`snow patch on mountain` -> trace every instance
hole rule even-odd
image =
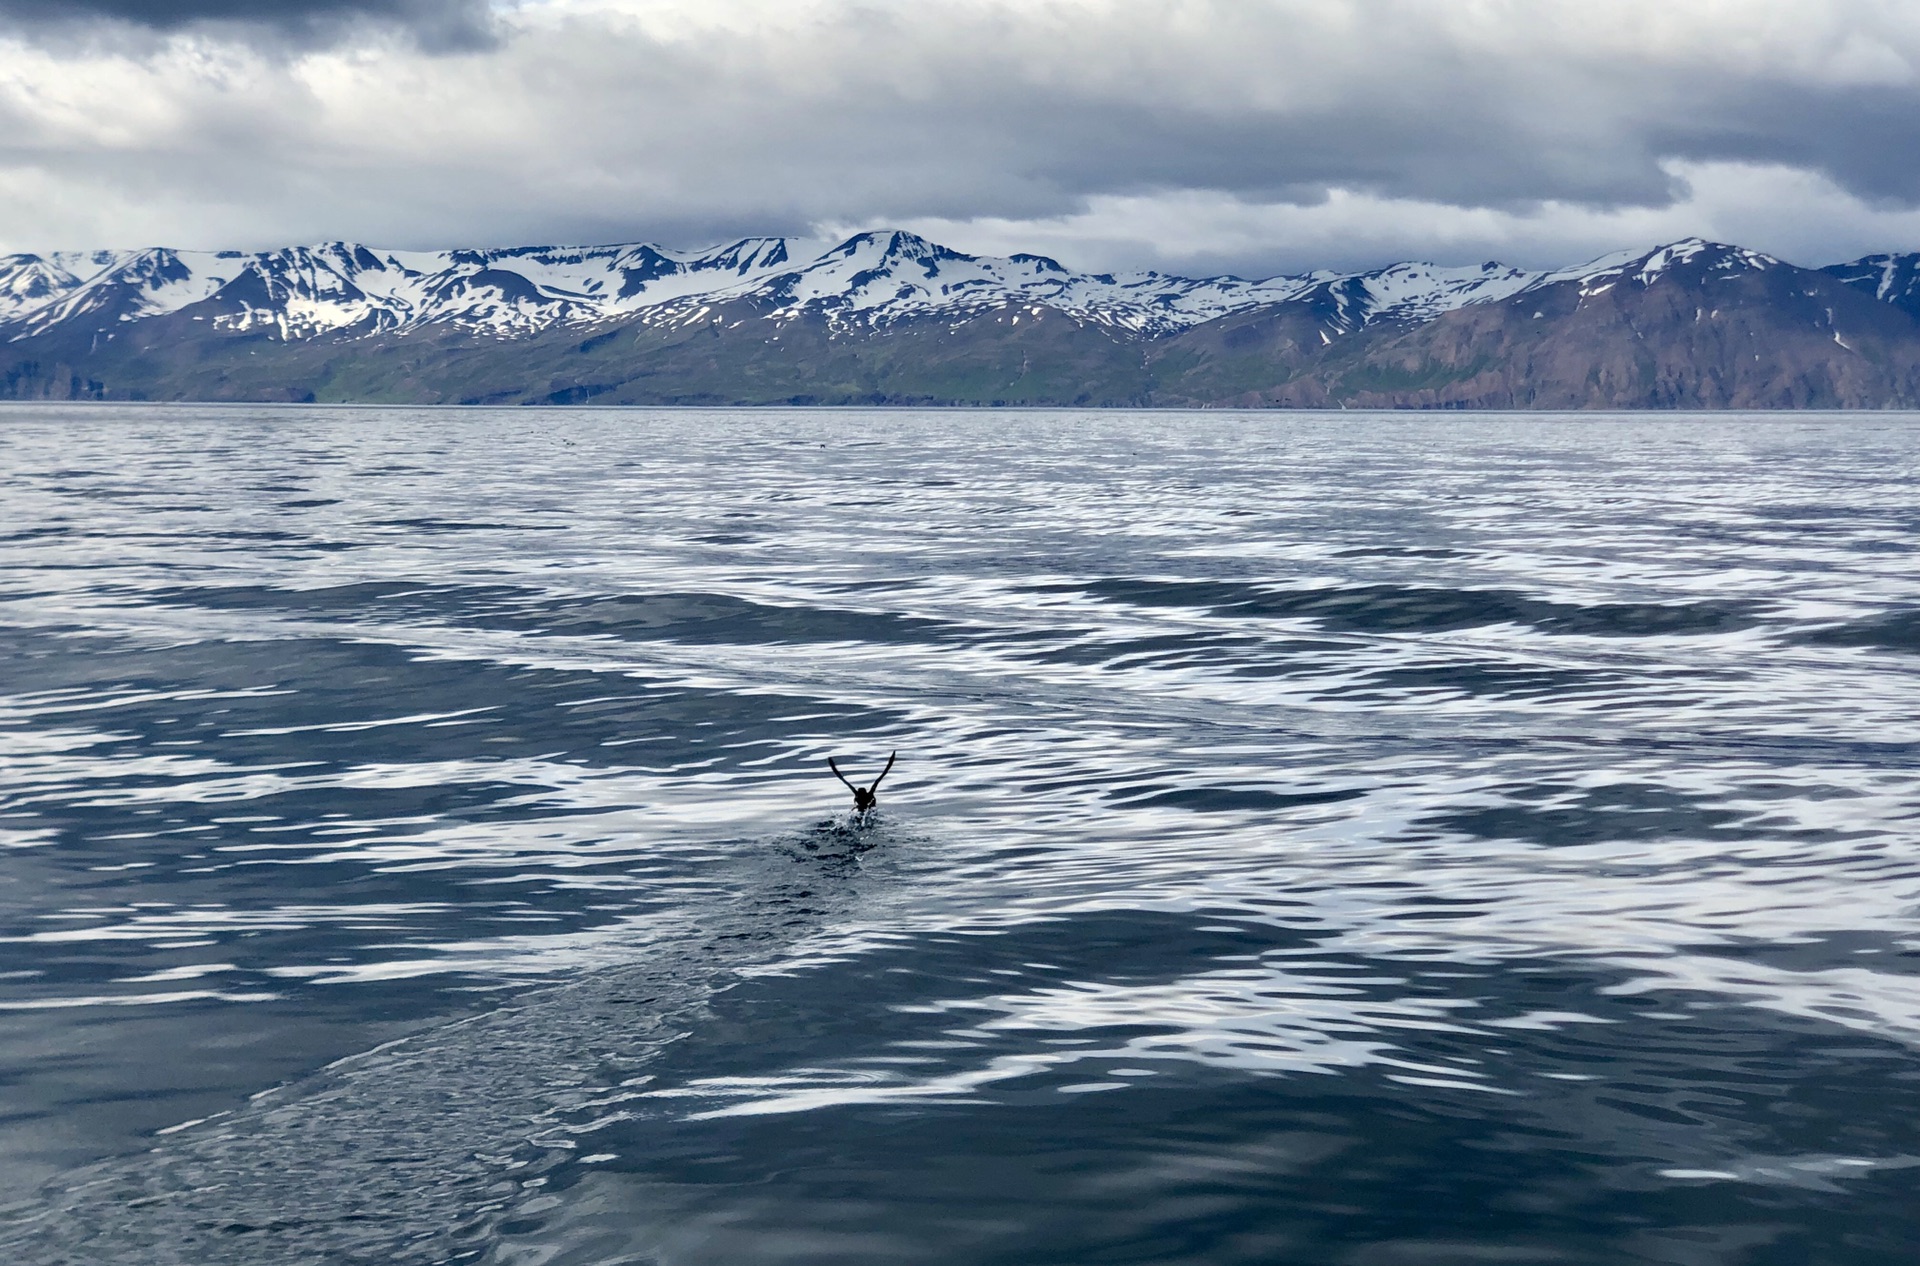
[[[1920,253],[1870,255],[1848,263],[1832,265],[1819,270],[1846,284],[1870,294],[1876,299],[1920,317]]]
[[[1167,333],[1250,307],[1291,300],[1307,285],[1304,278],[1281,278],[1252,282],[1237,278],[1186,279],[1158,273],[1081,274],[1043,256],[1022,254],[1004,258],[967,255],[903,231],[858,234],[809,263],[749,288],[738,287],[713,299],[765,298],[774,302],[774,319],[794,319],[814,311],[841,326],[878,326],[926,316],[961,321],[1006,308],[1047,307],[1078,319],[1140,333]]]
[[[1585,299],[1625,282],[1647,287],[1678,271],[1732,274],[1779,265],[1771,256],[1694,237],[1646,251],[1623,251],[1571,268],[1539,273],[1490,263],[1460,268],[1407,262],[1363,273],[1318,272],[1253,280],[1230,276],[1187,278],[1157,272],[1079,273],[1041,255],[971,256],[903,231],[860,233],[820,253],[786,237],[750,238],[706,250],[682,251],[650,244],[398,252],[338,241],[257,253],[137,250],[0,257],[0,342],[67,328],[110,334],[127,323],[178,315],[236,333],[262,333],[281,339],[411,333],[443,326],[509,338],[617,320],[672,326],[757,316],[776,323],[814,316],[841,330],[874,329],[917,319],[961,324],[993,314],[1054,311],[1081,322],[1140,336],[1167,335],[1231,315],[1294,305],[1318,322],[1325,341],[1380,321],[1422,322],[1469,304],[1493,302],[1572,281]],[[1875,284],[1886,302],[1920,303],[1919,256],[1879,256],[1826,270],[1853,285]]]
[[[597,322],[720,288],[750,283],[789,263],[784,238],[748,239],[705,252],[680,252],[652,246],[549,247],[433,252],[378,251],[343,241],[260,253],[144,251],[0,258],[0,336],[14,341],[74,322],[101,329],[205,306],[193,314],[233,332],[268,330],[285,339],[339,332],[377,333],[448,324],[510,336],[534,333],[560,324]]]
[[[258,253],[153,250],[0,259],[0,338],[21,339],[71,324],[97,329],[187,311],[220,329],[300,339],[322,335],[406,332],[444,324],[509,337],[624,318],[665,326],[702,322],[723,304],[748,303],[776,322],[817,314],[838,329],[874,328],[919,318],[963,322],[1008,309],[1049,308],[1081,321],[1144,336],[1168,334],[1239,312],[1297,302],[1321,302],[1336,333],[1383,319],[1421,320],[1458,306],[1510,294],[1535,275],[1493,264],[1468,269],[1406,263],[1364,274],[1318,273],[1253,280],[1229,276],[1194,279],[1153,272],[1081,274],[1039,255],[973,256],[902,231],[857,234],[812,258],[795,258],[793,239],[755,238],[704,251],[679,251],[652,245],[405,252],[337,242]]]
[[[1591,260],[1585,264],[1544,273],[1523,289],[1530,291],[1568,282],[1579,284],[1581,298],[1601,295],[1623,281],[1632,281],[1644,288],[1682,267],[1695,264],[1706,272],[1734,273],[1763,270],[1780,265],[1780,260],[1760,252],[1692,237],[1645,251],[1620,251]]]

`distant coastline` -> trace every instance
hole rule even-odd
[[[153,250],[0,257],[0,400],[717,406],[1304,408],[1543,410],[1906,409],[1920,407],[1920,255],[1879,255],[1821,268],[1800,267],[1748,249],[1691,239],[1552,271],[1407,263],[1362,273],[1321,272],[1260,280],[1076,273],[1042,256],[972,257],[903,232],[862,233],[811,259],[786,239],[761,237],[695,253],[645,246],[386,253],[347,243],[256,253]]]

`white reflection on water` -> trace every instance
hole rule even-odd
[[[438,1031],[397,1055],[389,1085],[348,1078],[323,1093],[338,1137],[412,1125],[449,1156],[520,1155],[498,1137],[512,1113],[562,1115],[560,1086],[595,1087],[624,1112],[716,1121],[872,1105],[997,1104],[1037,1082],[1094,1101],[1201,1072],[1357,1083],[1363,1071],[1412,1096],[1524,1099],[1558,1085],[1598,1121],[1615,1066],[1654,1049],[1618,1081],[1687,1089],[1666,1059],[1694,1036],[1735,1046],[1788,1021],[1910,1048],[1920,1043],[1920,776],[1915,776],[1920,430],[1911,419],[1440,419],[1320,417],[10,409],[0,443],[11,485],[0,515],[1,1008],[21,1014],[180,1013],[172,1047],[101,1074],[132,1100],[196,1057],[201,1007],[249,1006],[264,1033],[325,1019],[341,1037],[485,1006],[532,979],[562,986],[526,1012],[562,1023],[567,987],[664,961],[690,1044],[733,988],[769,988],[768,1020],[710,1051],[764,1050],[764,1060],[615,1090],[597,1083],[590,1026],[536,1058],[488,1063],[498,1105],[430,1117],[413,1066],[459,1080],[469,1030]],[[874,831],[849,832],[828,754],[865,766],[902,751]],[[268,1118],[216,1115],[263,1084],[313,1068],[263,1064],[179,1107],[253,1140]],[[1674,1181],[1765,1170],[1723,1160],[1770,1127],[1732,1107]],[[1675,1159],[1677,1142],[1595,1124],[1593,1154]],[[844,989],[873,1011],[861,1032],[811,1035]],[[1290,938],[1283,946],[1185,943],[1214,925]],[[1046,940],[1056,958],[984,966],[989,945]],[[1565,968],[1569,997],[1531,995],[1524,974]],[[58,1053],[35,1052],[15,1071],[50,1084]],[[1119,949],[1084,928],[1159,927]]]

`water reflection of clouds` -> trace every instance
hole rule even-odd
[[[548,452],[517,416],[299,413],[204,457],[227,423],[161,410],[166,425],[126,432],[22,414],[7,436],[16,476],[1,517],[67,525],[60,536],[0,535],[0,635],[20,650],[0,680],[0,841],[7,844],[4,1005],[99,1015],[245,1004],[269,1030],[315,1006],[444,1008],[448,993],[594,979],[664,954],[730,963],[731,981],[790,983],[767,1012],[802,1029],[842,987],[898,1031],[810,1047],[738,1020],[756,1066],[695,1069],[650,1087],[648,1102],[719,1117],[872,1104],[994,1103],[1029,1092],[1098,1100],[1198,1073],[1392,1086],[1483,1101],[1621,1091],[1617,1070],[1682,1087],[1696,1039],[1740,1048],[1697,1060],[1724,1094],[1808,1032],[1920,1045],[1920,872],[1912,845],[1915,664],[1882,614],[1920,593],[1920,555],[1905,549],[1911,433],[1832,436],[1748,420],[1700,429],[1676,448],[1649,422],[1597,444],[1577,428],[1415,420],[773,415],[568,415],[582,449]],[[1012,982],[973,960],[1051,926],[1149,914],[1279,932],[1355,968],[1317,974],[1298,959],[1168,960],[1128,977],[1097,940],[1050,977]],[[1727,1108],[1728,1136],[1652,1149],[1674,1183],[1778,1171],[1835,1180],[1870,1150],[1787,1146]],[[808,853],[806,825],[845,807],[822,759],[901,748],[879,847]],[[1595,1099],[1561,1099],[1608,1149],[1644,1156],[1646,1137]],[[434,523],[571,523],[574,532],[402,532],[428,506]],[[922,951],[934,965],[895,998],[859,972]],[[754,540],[722,540],[711,525],[752,506]],[[502,1073],[538,1101],[545,1073],[533,1058]],[[300,505],[233,495],[270,474]],[[1515,982],[1559,971],[1566,987],[1534,997]],[[76,443],[102,451],[90,475],[65,457]],[[978,938],[943,960],[929,938]]]
[[[1374,1065],[1409,1083],[1510,1094],[1474,1068],[1423,1063],[1408,1057],[1392,1036],[1401,1028],[1474,1032],[1457,1014],[1476,1005],[1468,999],[1363,997],[1343,976],[1324,979],[1243,969],[1204,973],[1146,987],[1092,982],[1015,994],[989,995],[902,1008],[906,1013],[971,1021],[942,1031],[943,1040],[896,1043],[847,1067],[795,1071],[772,1078],[700,1079],[652,1094],[665,1098],[738,1100],[720,1107],[696,1109],[696,1116],[750,1115],[879,1102],[929,1102],[986,1095],[998,1083],[1044,1074],[1066,1076],[1079,1064],[1142,1063],[1149,1072],[1157,1061],[1181,1060],[1249,1073],[1328,1073]],[[1015,1035],[1069,1041],[1082,1032],[1096,1035],[1085,1045],[993,1056],[977,1067],[953,1070],[954,1050]],[[1115,1029],[1153,1029],[1110,1046],[1099,1039]],[[947,1059],[915,1058],[915,1052],[943,1048]],[[924,1078],[913,1075],[916,1061],[936,1065]],[[1056,1092],[1075,1092],[1085,1087],[1055,1085]]]

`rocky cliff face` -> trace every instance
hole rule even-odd
[[[1076,273],[1040,256],[975,257],[902,233],[865,233],[817,253],[786,239],[750,239],[702,253],[634,246],[405,253],[341,243],[257,254],[150,251],[0,258],[0,396],[44,398],[684,403],[1144,404],[1460,408],[1872,408],[1920,406],[1920,256],[1877,256],[1816,270],[1697,238],[1553,272],[1405,264],[1361,274],[1320,273],[1260,280]]]

